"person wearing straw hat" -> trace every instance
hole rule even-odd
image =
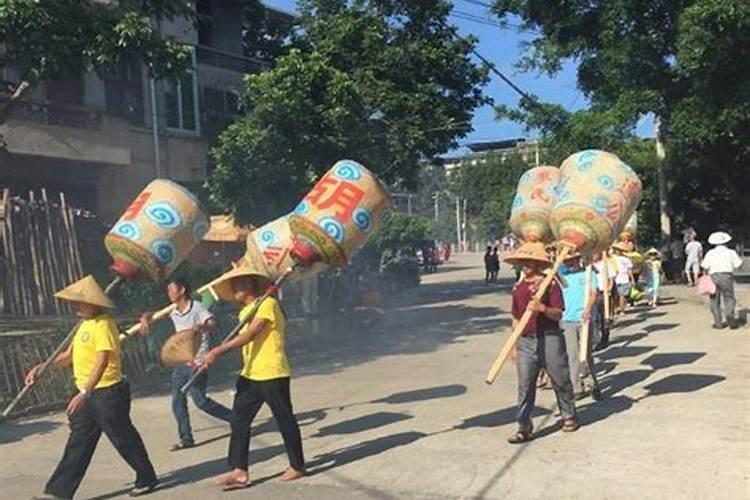
[[[175,306],[169,315],[176,333],[191,331],[194,339],[198,342],[197,351],[181,354],[190,360],[184,363],[184,358],[174,366],[171,376],[172,408],[178,427],[179,442],[171,447],[172,452],[194,447],[195,444],[191,428],[186,396],[180,389],[191,377],[196,369],[202,364],[204,355],[209,351],[211,332],[216,328],[216,321],[213,314],[199,301],[192,298],[190,285],[188,281],[181,278],[171,278],[166,287],[166,292],[171,303]],[[207,396],[206,391],[208,380],[208,374],[205,370],[190,387],[189,393],[195,405],[204,412],[213,417],[231,423],[231,410]],[[140,335],[147,335],[151,332],[152,314],[145,313],[141,316],[140,327]]]
[[[618,242],[611,246],[614,256],[617,269],[617,273],[615,277],[615,283],[618,299],[618,314],[625,313],[627,306],[627,302],[631,287],[634,285],[633,268],[633,264],[631,260],[623,254],[627,252],[628,247],[620,242]]]
[[[581,265],[581,256],[578,252],[568,256],[565,260],[564,265],[560,270],[560,274],[564,277],[565,285],[562,290],[564,306],[560,325],[563,329],[571,381],[576,399],[581,399],[587,395],[584,385],[584,380],[589,374],[587,365],[580,362],[579,353],[580,335],[585,318],[590,318],[596,297],[594,286],[587,286],[587,272]]]
[[[650,296],[649,301],[649,307],[657,307],[658,304],[659,290],[663,271],[660,256],[660,251],[652,247],[647,251],[647,264],[646,268],[647,274],[646,289]]]
[[[291,481],[301,478],[305,472],[305,467],[300,430],[293,410],[290,392],[290,370],[285,350],[285,316],[278,300],[269,296],[260,305],[253,319],[237,336],[209,351],[204,359],[204,364],[209,367],[220,356],[233,349],[242,349],[243,366],[236,383],[236,390],[232,412],[231,435],[228,456],[231,471],[217,478],[216,483],[227,489],[245,488],[249,483],[248,467],[249,461],[250,425],[264,402],[269,406],[282,436],[290,465],[281,476],[282,481]],[[214,290],[221,300],[240,303],[242,307],[238,317],[245,319],[264,292],[272,283],[266,270],[246,261],[244,264],[226,273],[215,285]]]
[[[114,305],[90,274],[89,275],[55,294],[56,298],[70,303],[81,321],[70,346],[54,360],[52,367],[59,368],[71,366],[78,393],[69,402],[67,410],[71,431],[61,460],[46,485],[44,496],[34,497],[39,499],[62,498],[71,499],[79,486],[91,460],[102,432],[107,435],[113,446],[122,457],[136,472],[135,486],[130,492],[130,496],[139,496],[153,491],[159,483],[140,435],[130,420],[131,397],[129,383],[122,378],[119,333],[117,327],[107,311],[114,309]],[[29,371],[26,377],[26,384],[32,384],[41,365],[37,365]]]
[[[572,432],[578,429],[573,388],[570,377],[565,342],[559,324],[564,306],[562,294],[559,284],[554,280],[541,300],[536,300],[534,296],[545,276],[545,272],[551,265],[543,244],[536,242],[526,242],[516,252],[504,259],[507,263],[521,265],[523,269],[523,278],[514,285],[512,293],[513,329],[528,307],[533,311],[531,318],[515,346],[512,355],[516,361],[518,381],[518,411],[517,415],[518,431],[507,440],[512,444],[520,444],[533,439],[532,413],[535,406],[537,376],[541,369],[545,369],[551,378],[562,417],[562,431]]]
[[[725,246],[733,239],[727,232],[713,232],[709,237],[708,242],[715,247],[707,252],[701,264],[716,286],[716,292],[710,296],[710,307],[714,320],[713,329],[722,329],[728,325],[731,329],[736,329],[740,326],[738,321],[735,317],[734,271],[741,267],[742,261],[736,251]],[[722,321],[721,306],[723,301],[726,324]]]

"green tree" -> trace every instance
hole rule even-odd
[[[287,53],[289,48],[293,45],[293,31],[298,22],[294,16],[267,7],[259,0],[250,0],[245,3],[242,42],[245,55],[265,61],[271,62],[281,55]]]
[[[578,84],[591,104],[590,109],[572,114],[532,98],[521,100],[520,110],[499,109],[501,115],[514,115],[555,140],[603,148],[610,141],[618,141],[630,135],[639,119],[650,112],[660,119],[667,150],[668,176],[684,180],[682,168],[686,157],[693,166],[692,176],[707,180],[698,194],[703,205],[719,203],[715,213],[732,218],[726,221],[750,235],[750,197],[743,195],[742,186],[750,185],[750,170],[745,167],[750,158],[750,3],[732,0],[654,1],[629,0],[497,0],[493,8],[502,21],[521,19],[520,29],[535,33],[520,64],[523,69],[541,70],[554,75],[565,61],[574,60],[578,63]],[[689,212],[685,200],[675,200],[678,219]]]
[[[430,238],[432,231],[432,221],[425,217],[419,216],[411,216],[394,211],[390,211],[384,215],[381,225],[373,239],[375,244],[381,251],[387,249],[394,250],[403,247],[411,247],[416,246],[422,241]]]
[[[362,162],[388,183],[404,190],[415,186],[419,170],[419,161],[449,151],[469,130],[473,109],[485,102],[480,90],[486,79],[486,71],[470,61],[471,44],[455,38],[455,29],[446,23],[451,7],[446,1],[360,0],[353,2],[315,0],[302,2],[302,30],[289,54],[279,59],[272,70],[246,78],[241,97],[242,117],[225,131],[212,154],[217,166],[209,182],[214,201],[234,213],[242,220],[260,223],[291,208],[313,180],[339,159],[349,158]]]
[[[531,167],[518,155],[503,156],[495,154],[490,154],[475,163],[468,163],[458,168],[452,176],[453,191],[459,196],[467,200],[467,215],[469,225],[476,225],[478,229],[477,237],[485,239],[492,239],[509,232],[508,220],[510,215],[510,209],[518,181],[522,173]]]
[[[0,125],[7,121],[17,103],[41,81],[79,74],[84,71],[99,70],[114,66],[126,58],[138,58],[148,66],[156,77],[179,75],[189,61],[187,48],[172,38],[161,35],[154,27],[152,21],[194,17],[194,13],[187,3],[180,0],[151,0],[111,2],[71,0],[6,0],[0,3],[0,67],[13,67],[19,78],[13,82],[2,82],[4,88],[0,88]]]

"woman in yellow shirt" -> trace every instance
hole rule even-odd
[[[115,323],[106,311],[115,306],[90,275],[55,294],[56,298],[70,302],[77,316],[82,320],[68,349],[57,357],[51,366],[58,368],[72,366],[75,384],[79,392],[72,398],[67,408],[71,432],[62,458],[45,487],[45,495],[36,499],[72,498],[80,484],[91,460],[102,432],[106,434],[117,451],[136,472],[135,486],[129,496],[139,496],[153,491],[159,483],[140,436],[129,417],[131,400],[129,384],[122,378],[121,367],[119,333]],[[26,384],[32,384],[41,365],[37,365],[26,375]]]
[[[240,348],[242,352],[243,366],[236,383],[236,392],[232,411],[231,434],[228,457],[231,471],[217,479],[217,483],[228,489],[243,487],[249,484],[248,468],[249,460],[250,424],[263,404],[268,404],[281,433],[290,464],[281,477],[282,481],[292,481],[300,478],[306,473],[299,427],[293,412],[290,394],[290,371],[285,350],[285,333],[286,319],[277,298],[269,297],[263,301],[254,317],[244,329],[233,339],[214,348],[204,358],[204,365],[211,365],[217,357],[232,349]],[[263,271],[246,264],[225,274],[223,279],[213,288],[221,300],[238,302],[243,306],[238,317],[245,319],[256,302],[270,284],[270,279]]]

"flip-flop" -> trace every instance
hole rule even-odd
[[[562,431],[565,432],[574,432],[576,431],[581,427],[575,419],[567,419],[563,421],[562,427]]]
[[[222,487],[222,491],[226,492],[236,490],[247,488],[251,485],[250,481],[249,480],[245,482],[238,481],[227,484]]]
[[[532,441],[534,438],[532,433],[530,432],[519,431],[514,435],[507,439],[508,443],[513,444],[521,444]]]

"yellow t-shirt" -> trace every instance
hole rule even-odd
[[[269,296],[261,305],[256,314],[256,318],[268,320],[268,324],[263,331],[254,337],[252,341],[242,347],[243,365],[240,375],[250,380],[261,381],[290,376],[290,370],[285,350],[285,318],[277,299]],[[240,319],[246,317],[254,305],[250,304],[242,308],[239,314]],[[248,325],[242,331],[247,331]]]
[[[84,320],[74,336],[72,357],[73,371],[76,386],[80,389],[84,388],[94,367],[97,352],[110,351],[108,363],[100,380],[94,388],[97,389],[111,386],[121,381],[121,366],[119,332],[113,319],[107,315],[103,314],[93,318]]]

